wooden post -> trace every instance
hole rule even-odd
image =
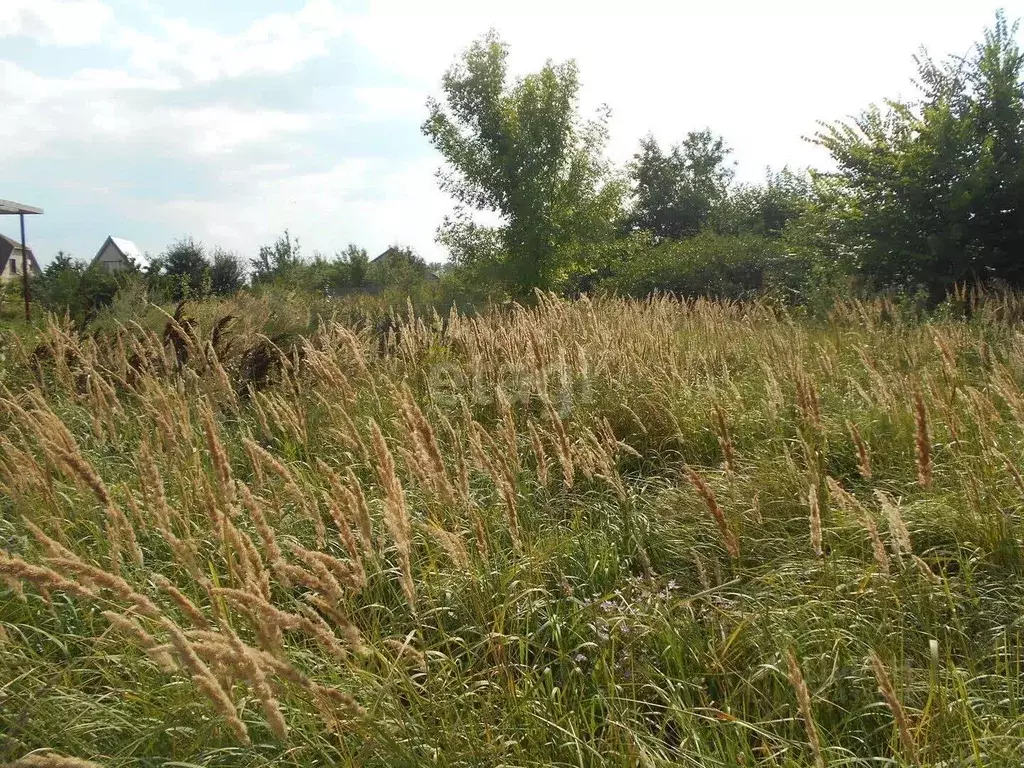
[[[23,212],[18,215],[20,220],[21,240],[22,254],[23,284],[25,307],[25,316],[26,322],[31,322],[30,301],[30,289],[27,252],[25,229],[25,216]]]

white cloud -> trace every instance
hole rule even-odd
[[[200,154],[208,155],[229,152],[249,144],[266,142],[289,134],[300,133],[308,129],[314,120],[309,115],[267,110],[253,111],[240,110],[222,106],[188,110],[173,109],[158,114],[153,123],[170,125],[183,132],[188,137],[187,142],[191,149]]]
[[[360,120],[386,121],[391,120],[406,120],[414,122],[422,121],[426,114],[426,92],[421,88],[398,86],[389,86],[385,87],[354,87],[351,92],[354,99],[360,110],[355,117]]]
[[[436,189],[432,179],[433,162],[418,162],[397,170],[378,158],[349,158],[324,171],[287,175],[274,173],[255,175],[234,195],[212,199],[178,199],[140,209],[140,215],[205,240],[249,254],[276,238],[286,226],[299,237],[307,255],[316,250],[331,255],[352,240],[376,253],[397,242],[413,245],[430,260],[444,258],[430,236],[450,207],[450,201]]]
[[[113,9],[100,0],[1,0],[0,5],[0,39],[24,37],[45,45],[78,46],[103,43],[114,49],[128,50],[130,67],[148,74],[184,75],[194,82],[203,83],[250,74],[278,74],[290,71],[312,59],[327,54],[329,43],[341,35],[345,27],[345,16],[333,0],[310,0],[295,13],[276,13],[257,19],[238,34],[224,34],[182,18],[156,17],[159,33],[149,34],[115,22]]]
[[[45,45],[78,46],[98,43],[111,23],[113,14],[109,6],[99,0],[4,0],[0,5],[0,38],[27,37]]]
[[[63,145],[87,144],[95,151],[97,142],[115,142],[122,147],[130,141],[160,145],[164,151],[179,155],[213,155],[231,152],[245,146],[264,143],[306,131],[313,124],[313,116],[276,110],[239,109],[224,105],[189,108],[150,105],[137,100],[139,93],[178,89],[178,82],[167,76],[136,77],[120,71],[83,70],[68,78],[42,78],[10,62],[0,61],[0,88],[6,95],[5,120],[0,121],[0,160],[22,156],[27,152],[40,153],[45,146],[59,143]]]
[[[68,77],[42,77],[20,66],[15,62],[0,59],[0,88],[8,102],[39,103],[81,94],[118,92],[176,90],[180,85],[175,78],[163,76],[136,76],[121,70],[83,68]]]
[[[147,72],[184,73],[194,82],[203,83],[250,74],[281,74],[292,70],[312,59],[327,54],[329,42],[342,34],[345,18],[331,0],[311,0],[293,14],[274,14],[255,21],[239,34],[223,34],[208,28],[199,27],[183,19],[172,18],[160,20],[161,35],[155,36],[124,28],[113,41],[116,45],[129,49],[131,66]]]
[[[327,51],[328,42],[341,33],[343,17],[331,0],[310,0],[293,14],[274,14],[256,20],[239,34],[224,34],[180,20],[160,20],[161,33],[156,37],[114,25],[111,9],[97,0],[0,0],[0,36],[29,36],[43,43],[67,44],[106,41],[112,48],[126,52],[126,69],[84,68],[68,76],[42,77],[13,62],[0,60],[0,89],[5,95],[5,119],[0,122],[0,161],[37,152],[54,143],[73,144],[106,140],[151,142],[185,154],[215,155],[306,131],[314,116],[271,110],[243,110],[222,104],[193,108],[162,106],[139,96],[147,92],[184,91],[191,85],[249,74],[280,75]]]
[[[186,109],[160,107],[153,109],[139,108],[123,101],[92,99],[85,108],[94,129],[93,139],[104,138],[120,142],[136,141],[159,146],[162,152],[181,157],[191,154],[206,156],[226,154],[247,146],[263,144],[307,130],[314,120],[309,115],[270,110],[245,110],[222,106],[216,106]]]

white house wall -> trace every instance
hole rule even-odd
[[[129,265],[122,255],[112,243],[107,243],[95,263],[99,266],[111,272],[121,271],[129,268]]]
[[[16,252],[4,261],[2,274],[0,272],[0,281],[7,282],[21,278],[21,268],[20,258],[21,254]],[[11,271],[11,262],[15,262],[17,271],[13,273]]]
[[[22,271],[23,267],[21,250],[17,249],[8,257],[4,259],[2,272],[0,272],[0,282],[5,283],[22,279]],[[30,275],[36,275],[37,271],[30,260],[28,264]],[[11,263],[13,260],[16,265],[16,272],[11,272]]]

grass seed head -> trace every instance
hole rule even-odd
[[[871,651],[869,658],[870,665],[878,684],[878,688],[895,719],[900,740],[905,757],[916,764],[920,764],[917,755],[916,744],[910,726],[910,722],[902,703],[896,693],[886,666],[877,653]]]
[[[687,465],[685,471],[689,480],[713,517],[717,525],[726,549],[733,560],[738,560],[740,556],[740,547],[739,542],[729,525],[724,513],[717,500],[716,495],[703,476]]]
[[[918,482],[921,487],[926,488],[930,486],[932,478],[932,469],[931,446],[929,433],[927,409],[920,388],[915,387],[913,391],[913,399],[916,430],[915,439]]]
[[[101,764],[80,758],[61,755],[55,752],[47,751],[27,755],[11,763],[5,764],[2,768],[104,768]]]
[[[788,648],[786,655],[789,679],[796,695],[810,749],[817,768],[824,768],[825,762],[822,752],[819,733],[813,717],[811,703],[811,696],[798,660],[793,650]]]

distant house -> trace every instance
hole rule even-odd
[[[21,243],[0,234],[0,264],[2,268],[0,272],[0,282],[4,283],[22,279],[23,261]],[[40,268],[30,247],[27,251],[29,276],[36,276],[40,274]]]
[[[369,261],[369,264],[376,264],[385,262],[404,255],[403,251],[397,247],[392,246],[374,258]]]
[[[98,266],[110,272],[115,272],[130,269],[134,266],[140,268],[146,265],[146,257],[132,241],[120,238],[109,236],[92,261],[89,267]]]

